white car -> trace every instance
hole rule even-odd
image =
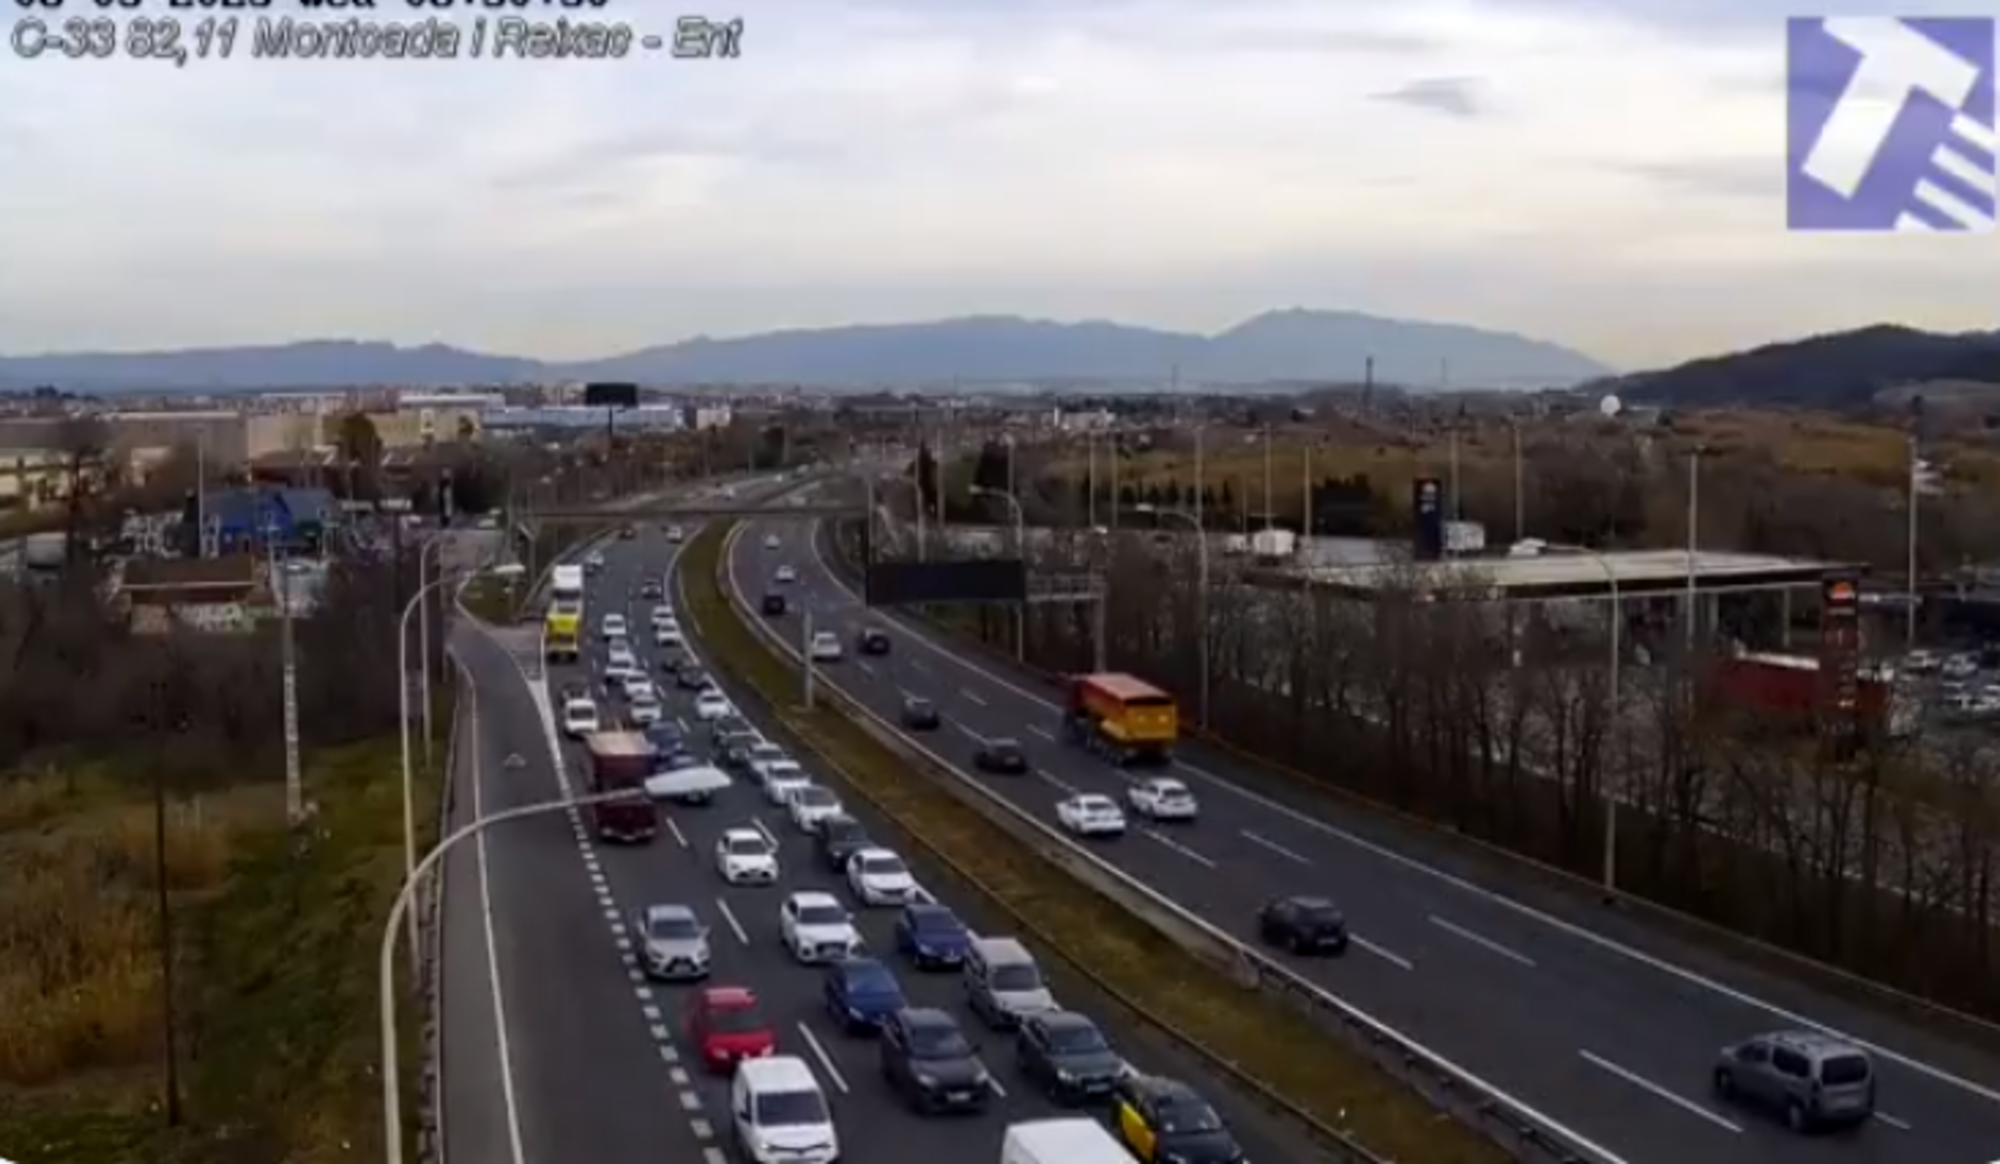
[[[1192,821],[1198,817],[1198,802],[1189,788],[1181,780],[1165,777],[1151,777],[1135,783],[1128,792],[1128,801],[1134,813],[1158,821]]]
[[[622,696],[628,700],[650,700],[657,701],[658,692],[651,680],[642,672],[633,672],[622,675],[620,683]]]
[[[663,603],[653,607],[650,616],[650,625],[656,628],[665,625],[677,623],[677,615],[671,604]]]
[[[728,716],[735,714],[735,710],[726,697],[718,690],[708,689],[697,695],[694,705],[695,716],[701,722],[710,723]]]
[[[627,622],[624,616],[618,613],[607,613],[602,618],[600,626],[602,638],[608,642],[615,639],[626,638],[628,634]]]
[[[794,793],[803,788],[812,786],[812,781],[803,768],[794,761],[784,760],[763,766],[757,773],[757,777],[769,802],[775,806],[787,808]]]
[[[757,884],[774,884],[781,875],[776,847],[758,830],[750,828],[729,828],[716,842],[714,858],[717,871],[725,882],[732,885]]]
[[[566,701],[563,706],[561,722],[563,732],[572,739],[601,730],[597,706],[588,698],[575,698]]]
[[[777,534],[774,533],[766,535],[763,542],[764,549],[768,551],[775,551],[781,548],[781,540]]]
[[[817,832],[821,822],[829,817],[845,815],[844,805],[832,791],[815,784],[808,784],[790,790],[786,802],[793,824],[801,831],[809,834]]]
[[[664,709],[655,692],[649,687],[642,696],[631,697],[627,710],[627,717],[634,726],[646,727],[660,722],[664,714]]]
[[[791,894],[780,908],[781,939],[797,961],[807,964],[822,964],[844,960],[855,955],[862,947],[862,939],[844,906],[830,894],[818,891],[802,891]]]
[[[684,636],[677,622],[670,621],[659,625],[654,628],[654,641],[656,646],[663,647],[680,647],[685,645]]]
[[[764,775],[763,768],[774,763],[789,761],[789,757],[782,747],[770,741],[759,739],[743,751],[743,764],[761,783]]]
[[[770,1056],[741,1060],[733,1075],[729,1105],[733,1134],[750,1164],[829,1164],[840,1159],[842,1149],[831,1110],[811,1068],[798,1056]],[[723,1158],[718,1150],[711,1158]]]
[[[795,568],[789,565],[780,565],[773,574],[773,581],[778,584],[791,584],[797,582],[797,574]]]
[[[917,885],[915,879],[899,856],[890,850],[879,848],[864,848],[853,854],[846,865],[850,889],[862,904],[868,906],[903,905],[913,898]]]
[[[683,527],[678,525],[669,526],[665,536],[670,544],[679,544],[684,541],[685,533]]]
[[[644,672],[635,653],[627,649],[614,649],[608,653],[604,671],[607,678],[623,681],[635,676],[644,677]]]
[[[814,662],[837,662],[843,658],[843,649],[838,637],[833,632],[820,631],[814,633],[809,645],[809,655]]]
[[[1122,836],[1127,828],[1125,816],[1115,801],[1102,794],[1086,793],[1064,799],[1057,806],[1058,820],[1065,829],[1078,836]]]

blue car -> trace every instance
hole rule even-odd
[[[871,958],[855,958],[836,963],[829,967],[824,980],[823,995],[826,1008],[836,1023],[850,1033],[873,1031],[884,1021],[907,1004],[900,986],[894,975],[883,962]]]
[[[685,752],[685,737],[678,724],[662,722],[647,727],[645,736],[658,755],[664,756]]]
[[[948,907],[934,903],[914,903],[904,907],[896,922],[895,933],[896,948],[919,969],[956,968],[963,963],[972,937],[967,928]]]

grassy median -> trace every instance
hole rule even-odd
[[[1152,1023],[1212,1052],[1327,1127],[1341,1129],[1382,1158],[1428,1164],[1497,1164],[1510,1158],[1496,1144],[1443,1115],[1427,1100],[1330,1036],[1302,1037],[1300,1013],[1278,1000],[1245,989],[1226,974],[1188,955],[1137,918],[994,827],[930,776],[912,767],[840,714],[824,707],[808,710],[794,705],[798,687],[795,669],[770,651],[724,596],[716,576],[728,527],[711,525],[684,551],[685,606],[714,666],[758,691],[796,736],[943,865],[960,873],[1045,947],[1101,984]]]

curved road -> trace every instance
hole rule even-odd
[[[1841,1164],[1985,1164],[2000,1155],[2000,1062],[1794,983],[1746,968],[1534,882],[1507,883],[1415,830],[1297,800],[1276,775],[1209,748],[1188,744],[1175,768],[1203,800],[1203,819],[1189,827],[1139,830],[1100,850],[1108,861],[1247,939],[1256,906],[1272,897],[1311,888],[1339,899],[1354,925],[1358,948],[1338,963],[1301,962],[1295,968],[1325,988],[1509,1092],[1610,1164],[1837,1162]],[[822,677],[893,720],[905,692],[920,692],[940,703],[947,727],[920,741],[1022,806],[1052,821],[1055,801],[1075,790],[1122,794],[1123,773],[1054,739],[1059,713],[1048,687],[931,639],[913,622],[870,613],[825,563],[808,522],[771,519],[752,522],[733,547],[729,566],[738,594],[754,604],[781,563],[799,571],[784,632],[797,638],[801,610],[848,643],[865,621],[890,629],[895,647],[888,658],[849,660],[822,670]],[[1760,1114],[1720,1105],[1707,1092],[1716,1049],[1755,1032],[1808,1025],[1828,1027],[1873,1047],[1881,1079],[1879,1119],[1852,1135],[1794,1137]],[[1026,779],[975,776],[969,763],[981,736],[1012,736],[1027,746],[1036,771]],[[763,548],[771,532],[782,538],[779,551]]]
[[[956,975],[919,975],[890,960],[913,1003],[952,1008],[980,1048],[999,1087],[986,1114],[969,1118],[922,1118],[911,1113],[880,1079],[873,1042],[837,1033],[820,1003],[821,972],[795,965],[778,943],[777,906],[787,891],[822,888],[847,899],[839,880],[819,867],[805,838],[750,787],[737,787],[704,808],[675,808],[650,846],[607,845],[562,815],[495,830],[488,856],[500,992],[523,1149],[518,1159],[508,1154],[504,1095],[482,1059],[496,1043],[476,955],[477,932],[447,951],[448,970],[446,1140],[451,1158],[506,1164],[736,1160],[727,1125],[726,1082],[700,1070],[679,1032],[680,1005],[690,987],[643,982],[621,940],[624,916],[645,904],[676,902],[692,906],[712,928],[713,984],[744,984],[758,992],[782,1050],[811,1063],[834,1108],[845,1160],[927,1164],[971,1153],[994,1159],[1006,1123],[1056,1114],[1053,1107],[1016,1080],[1009,1037],[984,1032],[965,1011]],[[528,634],[470,632],[460,644],[475,674],[481,708],[485,811],[583,791],[582,748],[548,741],[541,684],[522,681],[539,670]],[[585,607],[593,632],[602,613],[621,610],[639,633],[634,647],[649,665],[657,656],[645,632],[652,602],[637,598],[641,578],[667,576],[674,553],[657,529],[645,526],[637,539],[606,543],[607,567],[592,580]],[[709,853],[722,828],[760,826],[779,843],[784,876],[773,888],[727,887],[713,871]],[[1205,1080],[1191,1077],[1233,1119],[1253,1159],[1306,1160],[1311,1156]],[[622,708],[621,698],[601,691],[602,640],[592,637],[581,666],[548,668],[548,688],[588,682],[609,718]],[[1137,1033],[1107,1022],[1106,1033],[1139,1066],[1189,1077],[1188,1069]],[[874,951],[891,952],[893,911],[857,911],[857,923]],[[690,694],[664,684],[668,714],[694,723]],[[478,931],[463,904],[447,912],[448,944],[457,930]],[[886,844],[895,833],[860,808],[855,813]],[[453,867],[448,892],[456,894],[477,877]],[[510,750],[528,763],[506,770],[499,761]]]

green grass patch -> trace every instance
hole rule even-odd
[[[8,934],[9,966],[36,969],[0,981],[9,998],[7,1055],[0,1058],[0,1150],[25,1161],[70,1164],[330,1164],[380,1156],[381,1133],[377,953],[387,909],[403,878],[402,807],[398,740],[391,738],[309,756],[305,787],[320,810],[304,840],[284,825],[282,788],[272,781],[220,790],[170,806],[168,853],[177,934],[176,989],[184,1122],[166,1128],[161,1065],[161,992],[153,913],[151,803],[144,785],[97,772],[51,773],[0,782],[0,860],[21,874],[0,887],[0,913],[39,919],[52,938],[39,950]],[[435,777],[419,774],[420,846],[432,843],[439,789]],[[405,1078],[415,1078],[417,1015],[405,982]],[[76,979],[69,989],[51,988],[49,969],[65,958]]]
[[[798,686],[795,670],[766,647],[723,594],[716,575],[728,527],[712,524],[690,544],[683,556],[686,609],[715,666],[757,691],[819,759],[945,865],[962,873],[1049,951],[1101,984],[1154,1024],[1209,1049],[1327,1127],[1341,1128],[1382,1157],[1428,1164],[1497,1164],[1510,1158],[1496,1144],[1445,1116],[1409,1087],[1329,1035],[1301,1038],[1301,1015],[1284,1002],[1243,988],[1225,973],[1185,953],[1149,926],[992,825],[930,776],[909,765],[836,710],[793,706]]]

